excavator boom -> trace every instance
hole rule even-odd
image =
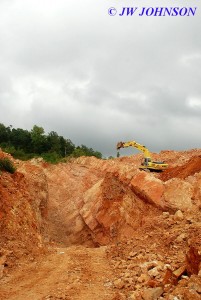
[[[149,151],[145,146],[138,143],[134,141],[130,141],[126,142],[118,142],[117,145],[117,149],[129,147],[133,147],[136,148],[144,153],[144,157],[146,158],[150,158],[150,153]]]

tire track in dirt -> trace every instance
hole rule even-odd
[[[18,270],[1,280],[0,295],[0,299],[11,300],[55,300],[59,299],[68,300],[112,300],[114,296],[114,292],[109,284],[113,279],[113,275],[106,257],[105,247],[95,248],[86,248],[79,246],[74,246],[67,248],[57,248],[53,254],[49,254],[38,261],[20,266]]]

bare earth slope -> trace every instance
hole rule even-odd
[[[122,300],[126,299],[149,300],[163,299],[174,300],[198,300],[201,296],[201,180],[201,149],[196,149],[182,152],[166,151],[153,155],[154,160],[165,160],[171,166],[163,173],[149,173],[137,170],[142,157],[138,155],[109,160],[100,160],[93,157],[81,157],[73,161],[56,165],[50,165],[37,158],[28,162],[14,161],[18,171],[12,175],[3,172],[0,177],[0,299],[103,299]],[[0,156],[12,157],[0,151]]]

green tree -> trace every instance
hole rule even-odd
[[[93,156],[98,157],[96,158],[102,159],[102,153],[98,151],[94,151],[94,152]]]
[[[26,152],[31,152],[31,141],[32,141],[31,137],[31,133],[29,131],[25,130],[24,130],[20,128],[15,129],[13,128],[10,136],[10,140],[12,145],[17,149],[22,149]]]
[[[82,156],[86,156],[86,155],[83,149],[82,150],[79,146],[77,147],[76,147],[72,153],[72,156],[77,158],[78,157]]]
[[[88,146],[82,145],[81,144],[81,148],[84,152],[86,157],[87,156],[94,156],[98,158],[102,158],[102,154],[100,152],[96,151],[95,151],[91,148],[86,147]]]
[[[57,152],[55,153],[59,154],[61,153],[61,148],[60,139],[58,135],[55,131],[52,131],[48,134],[47,139],[47,140],[49,151],[53,152]]]
[[[72,155],[73,157],[86,156],[94,156],[98,158],[102,158],[102,154],[100,152],[96,151],[95,151],[91,148],[86,147],[88,146],[82,145],[77,147],[76,147],[73,152]]]
[[[65,137],[61,136],[58,138],[60,139],[61,153],[62,157],[68,156],[72,154],[75,148],[75,146],[70,139],[65,139],[63,138]]]
[[[0,123],[0,141],[1,145],[3,143],[8,144],[10,140],[11,128],[11,126],[7,127],[4,126],[4,124]]]
[[[44,129],[43,128],[36,125],[34,125],[31,131],[31,137],[32,149],[34,153],[40,154],[47,151],[48,149],[48,144],[47,139],[45,135]]]

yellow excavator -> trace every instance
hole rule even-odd
[[[164,162],[152,161],[150,153],[148,149],[144,146],[134,141],[130,141],[126,142],[118,142],[117,145],[117,150],[128,147],[133,147],[143,152],[144,153],[144,157],[143,162],[142,162],[140,167],[139,168],[145,171],[157,171],[159,172],[164,170],[168,168],[168,164],[167,164]]]

